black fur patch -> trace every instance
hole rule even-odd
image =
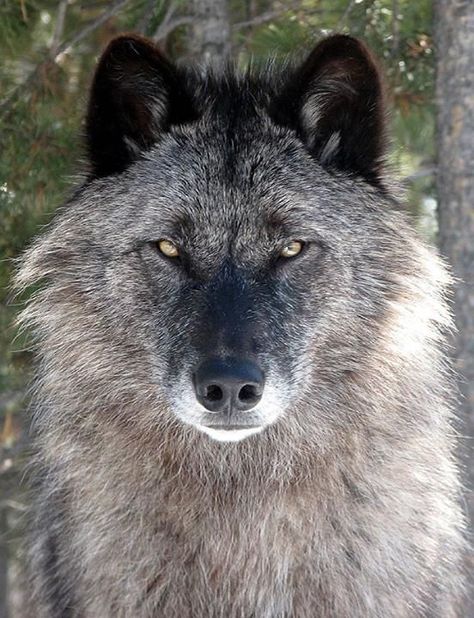
[[[265,69],[257,73],[251,69],[239,75],[231,65],[220,72],[209,71],[204,75],[191,67],[179,69],[166,59],[153,43],[140,37],[126,35],[112,41],[100,60],[93,83],[87,119],[87,139],[92,175],[96,177],[122,172],[143,152],[159,141],[161,134],[173,126],[203,119],[207,122],[214,120],[230,134],[235,130],[241,132],[246,121],[266,117],[275,123],[296,132],[311,154],[324,167],[363,177],[370,183],[380,187],[381,162],[384,150],[384,110],[382,81],[376,63],[363,43],[349,36],[335,35],[320,42],[301,66],[277,70]]]
[[[324,166],[360,175],[373,184],[379,184],[380,166],[385,147],[384,128],[384,100],[381,76],[372,55],[363,43],[352,37],[341,35],[335,35],[324,40],[318,44],[306,60],[287,83],[282,92],[272,104],[273,117],[279,122],[295,129],[313,154]]]
[[[148,148],[157,141],[160,132],[172,124],[183,123],[195,118],[190,99],[183,87],[179,72],[161,53],[155,45],[140,37],[127,35],[114,39],[103,53],[94,77],[86,122],[88,151],[94,176],[102,176],[122,172],[137,156],[139,152]]]

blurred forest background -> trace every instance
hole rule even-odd
[[[156,40],[173,59],[197,59],[230,53],[243,64],[251,57],[257,61],[271,55],[279,57],[308,50],[321,36],[333,32],[347,32],[364,39],[381,59],[387,74],[393,111],[390,117],[393,141],[389,159],[422,233],[453,261],[455,275],[464,280],[456,294],[455,307],[461,335],[453,343],[453,355],[464,377],[460,384],[464,399],[459,411],[464,420],[463,433],[473,435],[473,295],[474,195],[472,167],[474,159],[474,36],[474,1],[462,0],[414,0],[114,0],[0,0],[0,48],[3,60],[0,69],[0,250],[0,268],[0,618],[15,616],[23,592],[18,577],[18,549],[24,527],[27,498],[21,480],[28,451],[26,383],[30,372],[31,354],[24,336],[15,332],[14,319],[18,307],[8,302],[8,284],[16,257],[40,226],[46,225],[81,170],[81,126],[90,81],[98,54],[112,37],[123,31],[138,31]],[[464,453],[465,471],[473,470],[468,450]]]

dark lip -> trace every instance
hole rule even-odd
[[[255,425],[233,424],[207,424],[206,427],[214,429],[225,430],[231,431],[232,430],[240,430],[258,428],[261,426],[259,425]]]

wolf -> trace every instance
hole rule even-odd
[[[416,235],[386,170],[386,98],[381,70],[364,43],[347,35],[334,35],[319,42],[303,61],[237,71],[233,66],[203,68],[173,64],[148,39],[124,34],[110,43],[97,64],[85,124],[89,167],[83,181],[21,260],[16,286],[36,289],[21,318],[35,335],[37,358],[33,421],[35,447],[34,502],[28,559],[37,618],[453,618],[462,616],[464,534],[455,446],[452,378],[445,348],[452,323],[447,300],[451,278],[439,257]]]

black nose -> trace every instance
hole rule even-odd
[[[194,374],[194,387],[198,401],[210,412],[229,413],[236,411],[244,412],[253,408],[261,399],[264,386],[264,377],[262,371],[255,363],[231,358],[221,359],[216,358],[203,362]]]

